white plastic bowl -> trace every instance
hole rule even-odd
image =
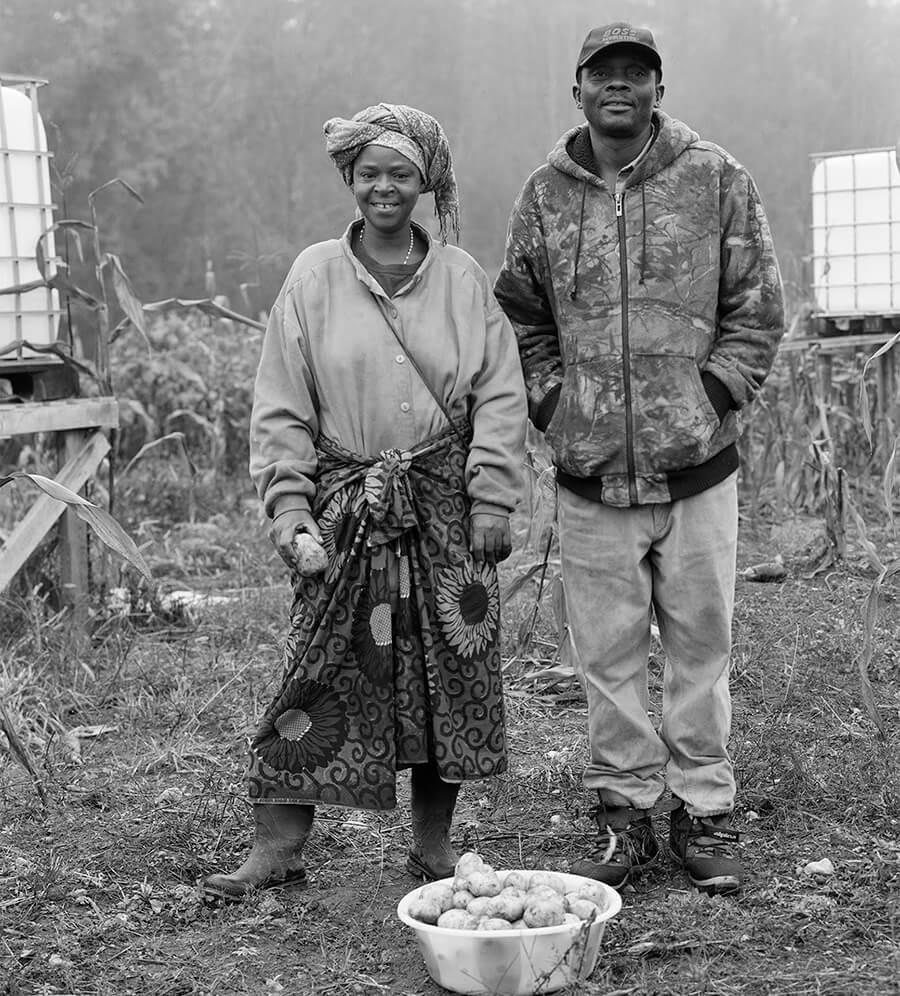
[[[621,910],[621,896],[610,887],[578,875],[554,872],[562,877],[569,892],[586,883],[602,888],[607,898],[606,909],[590,923],[571,924],[549,927],[495,931],[455,930],[424,923],[411,917],[408,912],[409,905],[427,885],[421,886],[404,896],[399,903],[397,911],[400,920],[414,930],[428,973],[437,984],[454,992],[466,994],[489,994],[493,996],[534,996],[555,991],[587,978],[594,969],[606,924]],[[501,879],[511,870],[498,870]],[[448,878],[437,884],[451,884],[454,879]]]

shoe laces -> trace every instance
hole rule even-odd
[[[687,836],[687,844],[695,853],[710,856],[730,855],[733,848],[739,843],[740,833],[728,827],[720,826],[702,818],[692,817]]]

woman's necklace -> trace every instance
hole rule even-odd
[[[410,237],[409,246],[405,257],[401,265],[407,265],[411,257],[414,247],[414,232],[411,224],[410,226]],[[360,245],[364,244],[365,219],[363,219],[359,237]]]

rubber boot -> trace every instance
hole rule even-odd
[[[458,857],[450,843],[449,834],[460,784],[442,781],[433,761],[428,764],[413,766],[411,770],[411,815],[413,844],[406,863],[407,872],[422,880],[434,880],[453,876]]]
[[[255,831],[254,843],[246,860],[233,874],[216,873],[207,877],[202,884],[203,892],[207,897],[237,902],[254,890],[289,886],[303,888],[308,880],[301,859],[302,850],[313,824],[314,806],[294,804],[255,804],[253,808]]]

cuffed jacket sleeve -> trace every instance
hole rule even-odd
[[[770,230],[756,185],[747,172],[735,164],[728,182],[721,184],[722,204],[721,260],[716,338],[704,369],[704,381],[709,374],[724,385],[731,397],[731,407],[740,408],[753,399],[761,387],[773,363],[784,328],[784,310],[782,284]]]
[[[543,431],[549,423],[558,400],[562,381],[562,360],[553,303],[548,295],[552,282],[534,182],[531,177],[518,197],[509,222],[505,259],[494,288],[497,299],[511,323],[514,330],[527,393],[529,416],[537,428]]]
[[[314,477],[317,465],[314,443],[318,433],[318,418],[313,379],[304,344],[304,331],[294,301],[295,281],[289,276],[270,313],[256,378],[250,428],[250,474],[268,516],[274,519],[281,513],[297,509],[308,510],[315,492]]]

